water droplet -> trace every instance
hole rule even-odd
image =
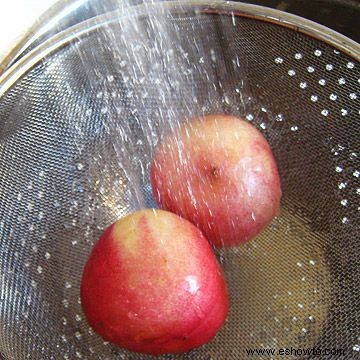
[[[38,287],[37,286],[37,282],[35,280],[31,280],[31,286],[34,288]]]
[[[297,131],[298,130],[298,126],[294,125],[296,126],[292,126],[291,129],[291,131]]]
[[[346,82],[345,78],[340,78],[338,81],[339,85],[343,85],[347,83]]]
[[[278,57],[276,58],[275,59],[275,63],[278,64],[282,64],[284,60],[282,59],[284,58]]]
[[[78,358],[82,358],[82,354],[78,351],[76,351],[76,355]]]
[[[310,73],[314,73],[315,69],[313,66],[309,66],[307,69],[308,72]]]
[[[211,60],[214,62],[216,62],[216,56],[215,52],[213,48],[210,49]]]
[[[138,317],[138,313],[132,312],[128,312],[127,316],[128,316],[129,319],[134,319]]]
[[[61,337],[61,338],[63,342],[67,342],[67,339],[65,335],[63,334]]]
[[[81,340],[82,335],[81,334],[78,330],[76,333],[75,331],[75,337],[79,340]]]
[[[320,57],[322,55],[322,51],[318,49],[314,51],[314,55],[318,57]]]
[[[63,306],[66,308],[68,308],[69,304],[69,301],[67,299],[63,299],[62,302]]]
[[[112,75],[108,75],[107,78],[108,82],[113,82],[114,80],[114,76]]]
[[[65,327],[67,325],[67,321],[66,317],[63,317],[62,319],[62,323]]]
[[[355,351],[360,352],[360,344],[355,344],[352,349]]]
[[[296,53],[295,55],[295,59],[298,60],[302,59],[303,57],[304,56],[300,53]]]
[[[343,189],[346,188],[347,184],[347,182],[342,182],[338,185],[339,189]]]
[[[312,95],[311,98],[312,103],[313,102],[317,102],[318,100],[318,96],[316,95]]]
[[[46,260],[49,260],[51,256],[52,255],[48,252],[46,252],[45,255],[44,254]]]
[[[264,123],[262,123],[261,122],[260,127],[265,130],[267,127],[268,126]]]
[[[316,263],[316,261],[312,260],[309,261],[310,265],[314,266]]]
[[[190,275],[185,278],[186,283],[186,287],[189,292],[194,295],[197,293],[200,288],[200,286],[198,280],[196,276],[195,276]]]
[[[326,66],[326,70],[328,71],[332,71],[334,68],[335,67],[331,64],[327,64]]]
[[[300,88],[302,89],[306,89],[308,86],[306,82],[301,82],[299,85]]]
[[[28,203],[27,205],[27,209],[29,212],[33,212],[32,211],[34,207],[35,206],[31,203]]]
[[[233,13],[231,14],[232,18],[232,22],[233,26],[236,26],[236,21],[235,14]]]
[[[297,262],[297,266],[302,267],[304,265],[300,262]]]
[[[298,302],[298,307],[301,309],[305,308],[304,307],[304,305],[299,303]]]
[[[223,98],[223,102],[224,102],[229,105],[230,104],[230,100],[228,96],[226,95],[225,94]]]
[[[355,100],[357,99],[357,94],[355,93],[350,93],[349,95],[350,99]]]
[[[37,271],[40,275],[43,271],[43,268],[40,266],[37,267]]]
[[[348,62],[347,64],[347,68],[352,69],[356,66],[355,65],[353,62]]]
[[[292,70],[292,69],[288,71],[288,75],[292,77],[296,75],[296,74],[295,70]]]
[[[324,79],[320,79],[318,83],[322,86],[325,86],[326,84],[326,80]]]
[[[337,100],[337,95],[336,94],[332,94],[329,96],[330,100],[335,101]]]
[[[84,166],[82,163],[78,163],[77,165],[77,169],[80,170],[81,170],[85,167]]]
[[[252,114],[248,114],[247,116],[246,114],[246,118],[248,121],[252,121],[254,118],[254,116]]]
[[[353,172],[353,176],[357,178],[359,178],[360,174],[360,171],[358,170],[357,170]]]
[[[336,172],[340,173],[343,172],[343,168],[342,168],[339,166],[336,167]]]
[[[78,322],[82,320],[81,316],[78,314],[75,315],[75,320]]]
[[[284,120],[284,118],[283,114],[278,114],[275,116],[275,120],[279,122],[285,121]]]
[[[322,110],[321,114],[326,117],[329,115],[329,111],[327,109],[323,109],[325,110]]]
[[[341,199],[341,205],[346,206],[348,205],[348,200],[347,199],[343,199],[342,201]]]
[[[32,247],[32,251],[35,253],[39,252],[38,251],[38,249],[37,245],[33,245]]]
[[[348,110],[344,109],[341,109],[341,115],[344,116],[348,115]]]
[[[343,217],[342,219],[342,223],[344,224],[348,224],[349,223],[349,219],[347,217]]]
[[[65,281],[65,288],[68,289],[72,287],[71,283],[67,281],[66,283]]]

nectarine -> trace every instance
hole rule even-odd
[[[168,136],[156,149],[151,169],[151,180],[154,197],[161,208],[175,213],[189,220],[198,226],[208,240],[218,247],[236,245],[252,239],[271,221],[278,211],[281,194],[280,180],[276,163],[269,145],[263,135],[251,124],[234,116],[222,115],[212,115],[194,119],[184,124],[173,134]]]
[[[175,353],[184,352],[210,341],[215,335],[225,320],[228,309],[227,290],[223,274],[208,242],[194,225],[172,213],[160,210],[143,210],[122,218],[107,229],[95,246],[84,269],[81,286],[81,303],[88,322],[104,339],[132,351],[153,354]]]

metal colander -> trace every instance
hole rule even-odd
[[[248,359],[250,349],[276,349],[274,354],[252,356],[265,359],[322,358],[357,359],[360,351],[359,240],[360,151],[359,128],[359,46],[329,30],[302,19],[269,9],[236,3],[187,1],[145,5],[119,12],[114,12],[86,21],[55,36],[28,54],[3,75],[0,85],[0,280],[0,351],[4,359],[147,359],[152,357],[127,352],[105,342],[89,328],[81,309],[79,291],[82,270],[92,246],[105,228],[118,218],[140,208],[154,206],[148,171],[153,149],[178,121],[198,115],[224,112],[242,116],[261,130],[271,144],[281,174],[283,195],[279,216],[250,244],[218,252],[228,282],[231,306],[227,322],[212,342],[187,354],[166,356],[162,359]],[[313,349],[322,350],[322,355],[304,356],[299,352],[280,356],[279,349]],[[173,35],[165,39],[164,32]]]

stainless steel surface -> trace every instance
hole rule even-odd
[[[41,16],[13,47],[6,58],[1,61],[0,68],[0,75],[9,65],[14,63],[33,49],[40,44],[56,34],[68,28],[81,22],[94,17],[117,9],[124,6],[133,6],[143,2],[143,0],[128,0],[124,1],[114,0],[60,0]],[[359,35],[356,29],[357,20],[360,15],[360,4],[358,0],[314,0],[309,8],[307,0],[244,0],[239,2],[265,6],[288,12],[288,13],[298,15],[323,25],[342,34],[355,41],[359,42]]]
[[[242,116],[259,128],[269,140],[279,165],[284,195],[279,216],[253,243],[219,253],[229,283],[231,308],[227,323],[213,342],[186,355],[167,356],[163,359],[245,359],[248,348],[342,348],[346,354],[345,359],[355,359],[359,354],[360,313],[359,280],[359,150],[359,45],[310,22],[268,9],[227,2],[194,2],[172,3],[135,8],[125,13],[112,13],[78,25],[54,37],[24,57],[0,79],[0,277],[0,351],[5,359],[146,359],[151,357],[131,354],[104,342],[87,326],[79,301],[79,285],[82,269],[93,244],[106,226],[117,218],[138,208],[154,206],[149,181],[148,168],[154,146],[178,121],[200,114],[224,112]],[[163,29],[173,37],[164,38],[158,29]]]

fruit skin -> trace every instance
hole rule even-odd
[[[175,133],[169,136],[156,148],[151,168],[151,180],[154,197],[161,208],[175,213],[187,219],[197,226],[211,243],[217,247],[226,247],[238,245],[252,239],[270,223],[278,211],[282,193],[277,165],[269,145],[265,138],[254,126],[239,118],[227,115],[211,115],[194,119],[182,125]]]
[[[156,355],[160,354],[185,352],[210,341],[215,335],[225,321],[228,309],[228,301],[226,285],[222,271],[207,240],[194,225],[172,213],[160,210],[142,210],[121,219],[108,228],[96,244],[84,268],[81,286],[81,303],[88,322],[104,339],[129,350]]]

